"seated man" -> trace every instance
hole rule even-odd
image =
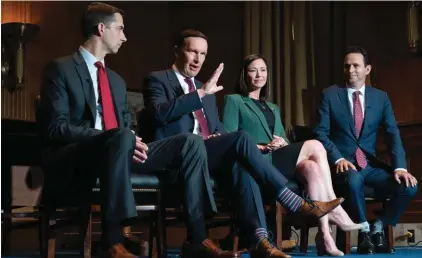
[[[131,119],[126,100],[126,86],[124,81],[118,74],[104,66],[104,57],[108,54],[116,54],[123,43],[127,41],[124,32],[123,11],[113,6],[101,3],[91,3],[83,15],[82,32],[86,40],[75,53],[52,62],[45,67],[42,80],[40,109],[37,118],[40,125],[43,144],[43,157],[47,171],[45,188],[50,204],[68,202],[82,206],[89,204],[92,190],[98,177],[101,185],[101,216],[103,257],[132,258],[137,257],[126,250],[123,244],[122,227],[129,224],[137,215],[131,181],[131,173],[147,173],[161,171],[158,176],[181,180],[184,186],[184,200],[188,241],[199,246],[199,249],[216,257],[232,257],[233,253],[221,251],[211,240],[206,239],[206,230],[203,213],[204,201],[208,201],[214,211],[217,211],[209,181],[206,152],[202,138],[189,132],[146,144],[130,130]]]
[[[207,54],[208,45],[206,36],[199,31],[191,30],[184,30],[176,40],[175,53],[175,63],[171,69],[152,73],[146,79],[144,87],[144,103],[154,120],[152,123],[156,125],[155,132],[155,139],[163,139],[179,133],[194,133],[200,135],[204,138],[208,159],[210,173],[221,181],[227,179],[227,171],[233,170],[234,183],[230,188],[235,196],[232,202],[235,206],[235,211],[242,223],[243,228],[253,239],[255,246],[252,256],[269,257],[290,257],[271,245],[267,238],[267,233],[261,195],[256,180],[273,188],[277,194],[277,199],[289,212],[301,212],[308,213],[316,217],[322,217],[340,204],[343,200],[339,198],[328,202],[313,202],[304,200],[286,187],[287,179],[267,161],[263,158],[253,139],[246,133],[242,132],[224,133],[223,127],[219,119],[217,107],[214,93],[222,90],[223,86],[217,86],[217,82],[223,70],[223,65],[221,63],[208,82],[203,85],[194,78],[199,72]]]
[[[349,47],[344,57],[344,74],[346,83],[342,85],[334,85],[325,90],[319,109],[319,123],[315,130],[317,137],[323,144],[326,149],[330,162],[336,166],[336,173],[332,182],[341,190],[341,195],[346,197],[350,216],[365,226],[359,232],[358,253],[391,252],[384,243],[383,226],[388,224],[395,226],[401,216],[417,192],[417,179],[406,170],[405,154],[390,100],[386,93],[365,84],[366,76],[371,72],[371,67],[368,54],[362,47]],[[370,233],[370,226],[367,222],[364,191],[364,184],[375,188],[378,198],[391,198],[382,214],[377,218]],[[375,153],[377,133],[381,125],[384,127],[392,158],[392,167],[388,166],[376,158]]]

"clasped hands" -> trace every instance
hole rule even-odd
[[[143,142],[141,137],[136,136],[135,132],[132,130],[133,134],[134,133],[136,141],[134,153],[132,158],[135,163],[145,163],[146,159],[147,161],[147,157],[148,145]]]
[[[288,144],[282,137],[275,135],[273,135],[273,140],[269,143],[266,145],[258,145],[258,147],[261,151],[263,153],[270,153],[280,148],[288,145]]]

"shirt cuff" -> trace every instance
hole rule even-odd
[[[408,172],[407,169],[401,168],[396,168],[394,171],[394,172],[398,170],[403,170],[407,172]]]
[[[341,158],[339,159],[334,162],[335,164],[336,166],[338,162],[342,160],[346,160],[343,158]]]

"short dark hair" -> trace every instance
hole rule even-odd
[[[262,59],[267,67],[267,79],[266,83],[262,88],[260,92],[260,100],[267,100],[269,96],[269,85],[271,85],[271,77],[270,70],[268,66],[268,61],[260,54],[252,54],[250,55],[249,55],[244,58],[239,78],[238,82],[236,86],[236,93],[237,93],[243,96],[248,96],[249,93],[253,90],[249,84],[247,79],[248,67],[253,61],[257,60]]]
[[[118,13],[124,16],[124,11],[118,8],[111,5],[99,2],[96,2],[89,4],[83,16],[81,25],[82,29],[82,33],[85,39],[89,39],[91,36],[96,34],[97,30],[97,25],[100,23],[109,24],[115,20],[114,14]]]
[[[197,37],[205,39],[207,42],[208,40],[208,38],[201,32],[197,30],[191,29],[184,29],[186,30],[182,30],[176,37],[174,43],[174,47],[179,48],[179,49],[183,48],[185,41],[184,43],[185,38],[192,37]]]
[[[363,57],[365,67],[366,66],[371,64],[370,60],[369,55],[366,51],[366,50],[361,47],[357,46],[351,46],[347,47],[345,55],[346,57],[349,54],[354,53],[358,53],[362,55]]]

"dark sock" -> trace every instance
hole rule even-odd
[[[187,222],[187,241],[192,244],[201,244],[207,237],[206,228],[204,220],[201,216],[199,219],[195,220],[192,219]]]
[[[123,230],[121,225],[117,222],[105,221],[105,223],[102,223],[102,234],[103,244],[104,244],[108,247],[109,247],[118,243],[122,243],[123,241]]]

